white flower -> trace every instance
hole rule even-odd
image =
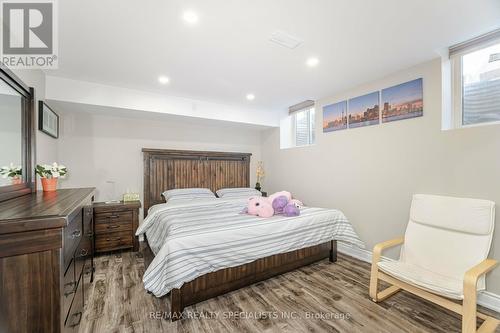
[[[57,168],[58,166],[59,165],[55,162],[53,162],[52,166],[53,168]]]
[[[53,171],[52,174],[53,178],[58,178],[60,176],[59,173],[60,172]]]

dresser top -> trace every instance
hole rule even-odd
[[[95,188],[79,188],[77,189],[63,189],[52,192],[38,192],[11,199],[0,203],[0,234],[11,232],[53,228],[65,226],[71,213],[82,204],[83,201],[95,194]]]

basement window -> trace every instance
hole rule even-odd
[[[451,65],[452,103],[453,120],[455,128],[474,126],[496,123],[500,125],[500,29],[490,33],[457,45],[450,48],[449,52]]]
[[[280,124],[280,148],[282,149],[308,146],[315,144],[315,130],[316,126],[315,121],[315,116],[314,101],[310,100],[305,101],[290,107],[288,116],[281,119]]]
[[[296,147],[310,145],[314,144],[315,140],[315,131],[314,127],[315,121],[315,112],[314,108],[311,108],[300,111],[293,113],[294,121],[294,129],[295,145]]]

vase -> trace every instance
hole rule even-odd
[[[13,177],[11,180],[12,185],[17,185],[22,183],[22,178],[18,177]]]
[[[41,178],[41,181],[44,193],[45,192],[51,192],[56,191],[57,187],[57,182],[58,178]]]

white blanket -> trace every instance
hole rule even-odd
[[[247,204],[247,199],[209,199],[205,200],[185,200],[156,205],[149,210],[148,215],[137,231],[137,235],[146,234],[148,243],[156,256],[144,274],[143,281],[146,289],[159,298],[174,288],[179,288],[185,283],[210,272],[251,262],[257,259],[320,244],[332,240],[339,240],[349,242],[360,247],[364,246],[343,213],[337,210],[305,207],[301,209],[301,216],[293,217],[276,216],[269,218],[261,218],[240,213]]]

